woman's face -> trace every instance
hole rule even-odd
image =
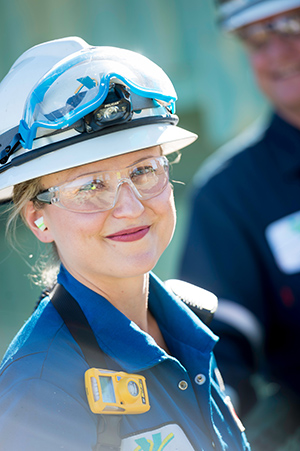
[[[144,274],[153,268],[172,238],[176,220],[173,191],[169,183],[160,195],[147,200],[139,200],[126,182],[120,186],[117,201],[114,207],[108,211],[92,213],[85,213],[73,212],[51,205],[46,205],[43,209],[36,212],[38,217],[43,216],[47,229],[37,235],[42,242],[55,242],[62,262],[72,275],[82,281],[88,280],[96,284],[99,278],[125,278]],[[87,173],[120,169],[127,167],[143,159],[160,155],[160,147],[155,147],[126,154],[46,176],[42,177],[42,185],[46,189]]]

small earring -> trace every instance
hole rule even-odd
[[[46,227],[44,223],[44,219],[45,218],[41,217],[39,218],[35,221],[34,222],[39,229],[43,232],[46,228]]]

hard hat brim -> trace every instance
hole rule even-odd
[[[0,203],[9,202],[12,197],[13,186],[19,183],[74,167],[136,151],[156,146],[161,146],[164,156],[177,151],[191,144],[197,139],[197,135],[179,127],[169,124],[150,124],[139,126],[133,129],[127,129],[107,134],[64,147],[58,149],[26,162],[19,166],[12,166],[7,172],[7,177],[2,177],[0,184]]]
[[[227,31],[233,31],[255,22],[266,19],[268,18],[300,7],[300,0],[285,0],[284,2],[276,0],[270,0],[259,3],[257,3],[239,10],[238,12],[234,13],[229,17],[222,17],[222,11],[220,8],[220,24],[223,29]]]

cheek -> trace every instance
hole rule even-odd
[[[175,227],[176,223],[176,210],[174,196],[173,191],[171,188],[171,192],[168,204],[169,206],[169,213],[170,219],[173,223],[174,224],[173,227]]]
[[[164,243],[164,250],[168,246],[171,241],[173,237],[176,225],[176,212],[174,198],[173,194],[173,190],[171,188],[171,192],[168,199],[166,206],[167,206],[166,210],[165,219],[163,222],[163,226],[164,240],[162,240]]]
[[[99,234],[102,228],[107,216],[106,212],[87,214],[72,213],[65,210],[54,207],[51,212],[45,215],[45,219],[48,227],[59,250],[61,248],[72,247],[76,242],[76,247],[88,240],[92,237]]]
[[[251,56],[250,57],[250,63],[253,70],[255,76],[258,81],[264,77],[267,74],[268,70],[268,65],[266,59],[266,58],[261,55],[253,55]]]
[[[162,221],[165,227],[167,224],[166,232],[170,232],[171,229],[173,235],[173,233],[176,223],[176,212],[174,199],[173,190],[170,184],[163,193],[157,198],[156,207],[156,211],[161,217],[164,220]]]

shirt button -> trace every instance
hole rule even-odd
[[[188,384],[185,380],[181,380],[183,381],[180,381],[178,385],[179,389],[184,391],[185,390],[188,388]]]
[[[212,440],[212,447],[215,448],[216,446],[214,442]]]
[[[196,384],[201,385],[202,385],[206,382],[206,378],[204,374],[198,374],[197,376],[196,374],[195,380]]]

